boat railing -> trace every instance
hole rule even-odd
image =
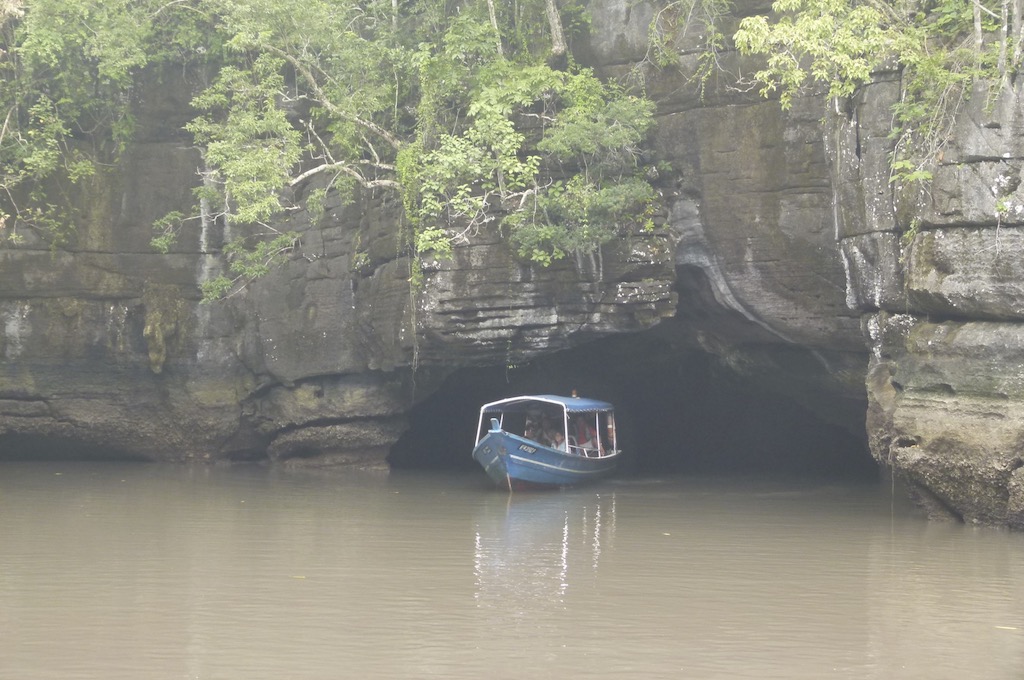
[[[586,447],[570,444],[568,448],[569,453],[582,456],[583,457],[591,458],[602,457],[602,453],[599,449]]]

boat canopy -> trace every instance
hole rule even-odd
[[[563,408],[568,413],[580,413],[609,412],[613,411],[613,404],[595,399],[554,395],[531,395],[509,398],[485,404],[481,410],[481,415],[504,413],[526,412],[536,408],[540,404],[551,404]]]

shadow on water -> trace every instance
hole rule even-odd
[[[0,461],[103,461],[144,462],[149,459],[126,450],[105,446],[99,446],[78,440],[44,436],[8,434],[0,437]]]

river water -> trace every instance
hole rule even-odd
[[[660,478],[611,481],[594,489],[511,495],[492,489],[482,473],[386,475],[270,470],[259,467],[191,468],[144,464],[0,463],[0,678],[14,680],[214,680],[374,678],[722,678],[1024,679],[1024,534],[924,520],[889,484],[841,484],[810,481]]]

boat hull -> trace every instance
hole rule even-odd
[[[601,479],[611,473],[618,464],[618,453],[597,457],[585,457],[549,448],[527,439],[501,431],[491,430],[474,448],[473,457],[499,487],[511,490],[525,488],[548,488],[580,485]]]

